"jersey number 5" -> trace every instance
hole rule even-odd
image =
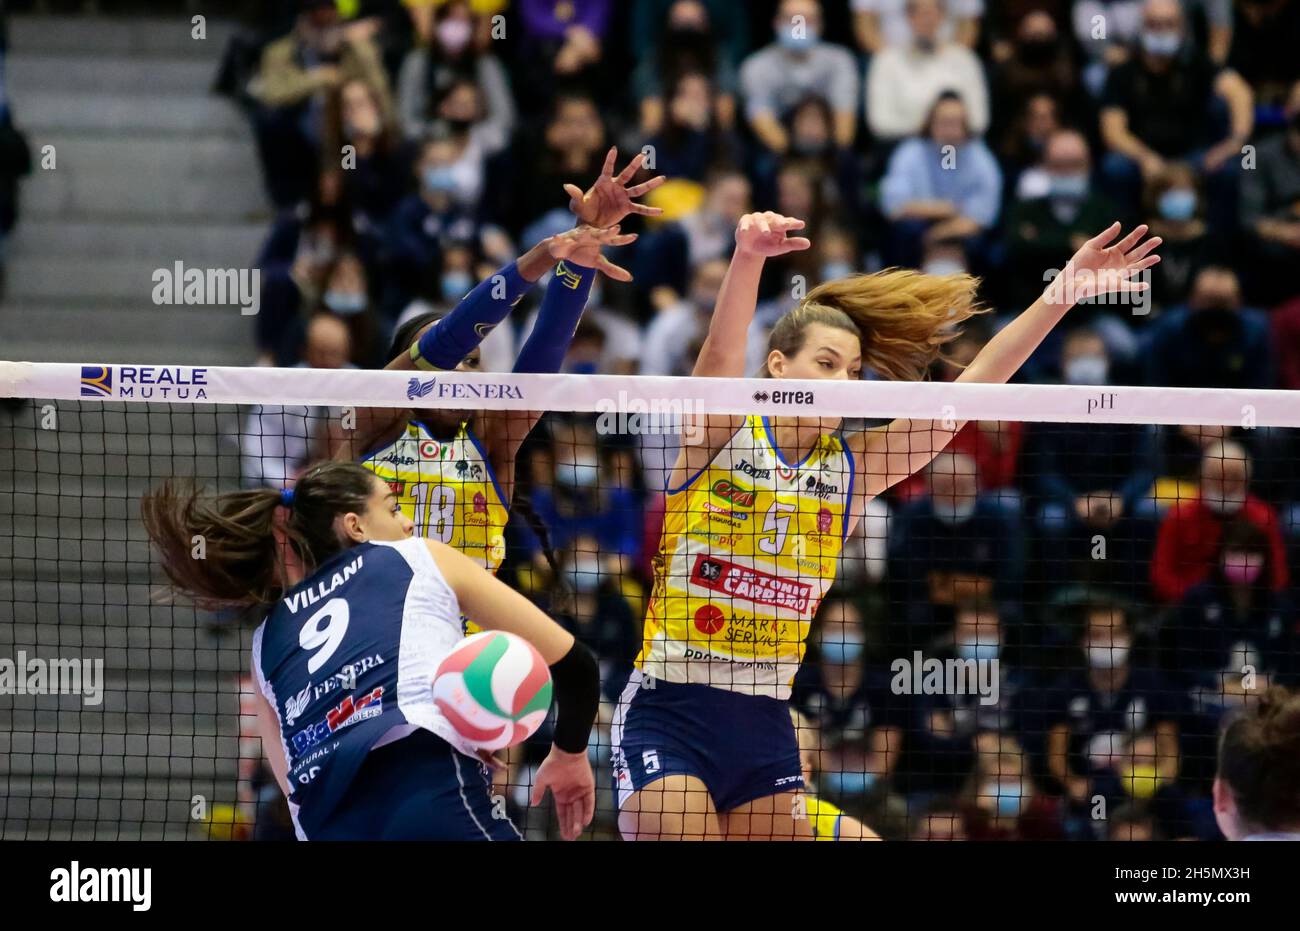
[[[765,535],[758,538],[757,543],[759,550],[770,555],[778,555],[783,551],[788,531],[788,526],[791,518],[789,515],[796,510],[795,505],[780,501],[774,502],[765,515],[763,531]]]

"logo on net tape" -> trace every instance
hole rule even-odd
[[[770,392],[759,390],[752,395],[754,402],[763,403],[798,405],[811,405],[815,403],[815,393],[811,391],[778,390]]]
[[[407,388],[406,396],[408,400],[414,400],[426,397],[434,390],[436,383],[436,378],[432,378],[422,381],[418,378],[413,377],[409,380]]]
[[[814,589],[810,583],[784,578],[700,553],[696,558],[689,581],[704,588],[753,603],[786,609],[806,614],[813,603]]]
[[[81,367],[80,384],[80,396],[94,398],[156,399],[167,400],[195,400],[206,399],[208,369],[204,367],[172,366],[133,366],[92,365]]]

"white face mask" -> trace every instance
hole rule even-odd
[[[599,586],[601,578],[601,565],[599,559],[593,555],[585,554],[576,557],[569,570],[569,582],[576,591],[585,592],[593,591]]]
[[[1066,363],[1063,370],[1064,379],[1067,383],[1075,385],[1105,385],[1108,377],[1108,360],[1102,355],[1086,355],[1073,358]]]
[[[1122,667],[1126,664],[1131,647],[1127,644],[1115,644],[1111,646],[1097,646],[1089,645],[1086,650],[1089,666],[1100,669],[1112,669]]]
[[[561,463],[556,466],[556,477],[559,482],[570,487],[593,487],[598,481],[598,464],[593,460],[584,459],[573,463]]]

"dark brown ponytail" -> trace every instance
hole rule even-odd
[[[276,512],[283,503],[281,491],[267,487],[209,496],[196,486],[171,481],[143,497],[141,509],[144,525],[158,552],[160,564],[173,586],[207,608],[256,606],[276,602],[288,585],[286,544],[302,563],[306,574],[345,546],[333,527],[337,515],[364,511],[373,489],[374,474],[353,462],[324,462],[307,470],[296,483],[287,520],[278,520]]]
[[[1272,830],[1300,830],[1300,694],[1291,693],[1280,687],[1273,687],[1264,693],[1255,704],[1246,708],[1227,725],[1220,739],[1218,773],[1231,792],[1242,821],[1259,829]]]

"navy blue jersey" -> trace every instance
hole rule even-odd
[[[286,594],[255,633],[252,648],[253,672],[262,694],[276,711],[292,794],[289,800],[300,838],[308,835],[328,818],[356,776],[370,750],[424,727],[468,755],[473,755],[432,701],[432,684],[437,665],[462,637],[458,600],[442,576],[423,539],[413,538],[395,543],[365,543],[338,554]]]

